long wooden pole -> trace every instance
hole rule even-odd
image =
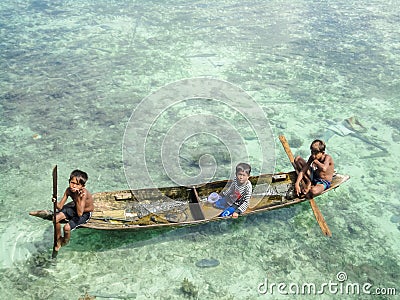
[[[57,241],[56,219],[57,209],[57,165],[55,165],[53,169],[52,175],[53,181],[53,193],[52,197],[53,207],[53,219],[54,235],[54,239],[52,257],[53,259],[57,257],[58,251],[56,251]]]
[[[325,220],[314,199],[310,199],[309,202],[311,206],[316,219],[324,235],[327,236],[331,237],[333,235],[332,234]],[[294,162],[294,157],[291,150],[289,145],[286,139],[283,135],[280,135],[279,138],[288,157],[290,161],[296,172],[297,174],[298,172]]]

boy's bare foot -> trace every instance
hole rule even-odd
[[[61,246],[66,246],[64,245],[68,244],[68,240],[67,240],[64,238],[66,237],[62,238],[61,242]]]
[[[62,245],[62,240],[63,238],[61,237],[57,240],[56,245],[54,248],[54,250],[58,252]]]
[[[68,242],[64,237],[60,237],[57,241],[56,246],[55,245],[54,250],[58,252],[61,247],[66,245]]]
[[[307,184],[304,188],[303,186],[302,192],[304,195],[308,194],[309,190],[310,192],[311,187],[311,183]]]

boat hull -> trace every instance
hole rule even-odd
[[[162,228],[174,228],[198,225],[222,220],[227,217],[219,217],[222,210],[216,209],[212,204],[207,202],[208,195],[213,192],[220,192],[229,186],[230,181],[223,180],[190,187],[171,187],[121,191],[101,192],[93,194],[95,208],[91,220],[80,227],[101,230],[135,231]],[[294,197],[294,183],[297,176],[295,172],[275,174],[266,174],[250,177],[253,187],[253,192],[249,207],[243,216],[291,206],[309,200],[304,198]],[[348,175],[335,174],[331,186],[326,192],[336,188],[349,179]],[[30,211],[30,215],[48,220],[52,219],[52,211],[47,210]]]

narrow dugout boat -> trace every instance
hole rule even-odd
[[[140,230],[170,227],[180,227],[205,223],[225,219],[219,216],[222,210],[216,208],[206,200],[211,192],[220,192],[229,186],[230,180],[221,180],[191,187],[182,187],[184,186],[119,191],[93,193],[95,208],[91,220],[80,227],[102,230]],[[253,176],[249,178],[253,186],[253,192],[248,210],[242,215],[248,215],[286,207],[306,201],[306,198],[299,198],[295,196],[294,185],[297,175],[293,170],[293,172]],[[336,188],[349,179],[348,175],[335,174],[331,186],[324,193]],[[30,215],[52,221],[53,212],[49,210],[30,211]]]

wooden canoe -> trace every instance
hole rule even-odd
[[[219,216],[222,210],[214,208],[212,204],[207,202],[208,195],[213,192],[219,192],[229,186],[230,181],[222,180],[192,187],[170,187],[106,192],[100,192],[93,194],[95,207],[91,220],[80,227],[102,230],[138,230],[168,227],[179,227],[199,224],[226,219]],[[289,173],[267,174],[249,177],[254,187],[248,210],[242,215],[248,215],[290,206],[309,199],[295,197],[294,184],[297,176],[294,171]],[[331,186],[324,193],[336,188],[349,179],[348,175],[335,174]],[[30,211],[30,215],[52,221],[52,210]]]

